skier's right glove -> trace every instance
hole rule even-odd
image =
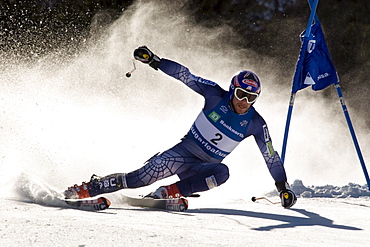
[[[281,200],[281,205],[285,208],[289,208],[293,206],[296,203],[297,199],[297,198],[293,191],[291,191],[289,186],[287,182],[286,181],[283,181],[275,183],[276,186],[278,191],[279,191]]]
[[[147,64],[148,64],[153,68],[156,70],[158,70],[158,68],[161,63],[161,61],[159,57],[151,52],[146,46],[142,46],[135,49],[134,54],[133,53],[135,59]]]

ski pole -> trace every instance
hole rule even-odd
[[[264,199],[265,200],[272,204],[278,204],[281,202],[273,202],[268,199],[269,198],[264,197],[260,197],[256,198],[257,197],[253,197],[250,199],[254,202],[256,202],[258,200]]]
[[[126,77],[129,77],[127,78],[131,77],[131,75],[136,69],[135,61],[133,58],[133,69],[130,71],[126,73]]]

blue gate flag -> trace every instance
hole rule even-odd
[[[300,90],[312,85],[312,89],[316,91],[321,90],[334,83],[338,82],[338,77],[334,66],[331,60],[323,32],[321,28],[320,21],[316,20],[312,26],[309,34],[306,34],[306,29],[300,36],[302,44],[293,80],[292,93],[295,93]]]

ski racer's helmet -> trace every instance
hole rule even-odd
[[[229,100],[231,101],[234,95],[235,89],[237,88],[241,88],[253,93],[257,95],[257,96],[260,94],[261,90],[261,84],[259,79],[256,74],[250,71],[248,71],[244,70],[235,75],[231,80],[231,83],[229,89]]]

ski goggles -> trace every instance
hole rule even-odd
[[[249,91],[245,89],[238,87],[236,87],[234,91],[234,95],[236,98],[237,99],[241,101],[242,100],[246,99],[249,104],[254,103],[257,99],[259,95],[259,94],[252,92]]]

